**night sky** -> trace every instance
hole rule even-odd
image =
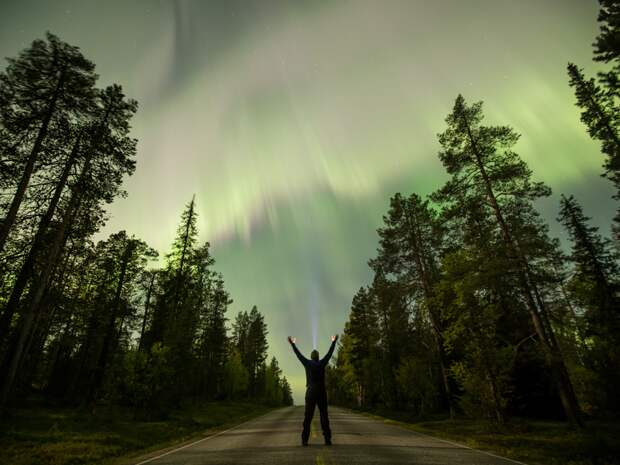
[[[528,161],[538,179],[551,185],[554,196],[539,205],[555,236],[564,237],[556,221],[560,193],[575,194],[606,235],[615,209],[610,183],[600,178],[602,159],[597,144],[589,140],[567,83],[566,64],[572,60],[593,74],[591,43],[597,33],[597,0],[374,0],[322,1],[81,0],[0,0],[0,56],[12,56],[48,30],[80,48],[97,66],[101,86],[117,81],[140,105],[132,134],[139,139],[137,173],[124,184],[129,197],[117,200],[109,209],[111,217],[103,234],[123,229],[144,239],[163,254],[168,251],[183,207],[196,193],[201,239],[210,241],[217,264],[234,299],[229,317],[256,304],[267,317],[270,351],[277,356],[299,402],[305,377],[284,338],[295,335],[303,352],[312,349],[313,314],[321,352],[327,350],[330,334],[342,332],[353,293],[372,278],[366,262],[373,256],[378,241],[375,232],[394,192],[427,194],[440,186],[447,177],[437,158],[437,136],[458,92],[470,101],[483,99],[488,122],[511,125],[523,135],[516,150]]]

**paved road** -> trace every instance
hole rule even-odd
[[[379,464],[383,465],[400,464],[441,465],[453,464],[484,465],[506,465],[519,463],[416,433],[341,409],[331,408],[330,413],[334,446],[324,446],[318,422],[315,416],[309,447],[301,447],[300,435],[303,412],[303,407],[291,407],[277,410],[232,429],[140,463],[152,465],[247,465],[356,465]]]

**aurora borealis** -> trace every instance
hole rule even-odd
[[[311,314],[318,315],[318,350],[326,351],[331,333],[341,332],[353,293],[371,278],[366,262],[375,252],[377,227],[394,191],[427,193],[439,187],[446,176],[437,158],[436,136],[458,92],[470,101],[484,100],[488,121],[514,126],[522,135],[516,149],[531,165],[536,178],[550,184],[555,195],[539,205],[555,235],[563,235],[555,220],[560,193],[574,194],[606,234],[615,208],[609,183],[599,177],[603,157],[581,123],[564,68],[572,60],[592,75],[591,44],[597,32],[595,0],[494,0],[349,0],[345,1],[253,0],[147,0],[98,2],[94,0],[4,1],[0,4],[0,55],[13,56],[47,29],[80,48],[95,62],[103,84],[118,82],[140,105],[132,133],[139,141],[137,173],[124,184],[129,196],[109,206],[110,218],[103,234],[123,229],[143,239],[164,254],[171,243],[183,207],[195,192],[200,215],[201,239],[208,240],[234,300],[230,316],[255,304],[267,316],[270,350],[278,359],[298,398],[305,379],[284,338],[297,335],[302,351],[312,348]]]

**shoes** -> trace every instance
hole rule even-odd
[[[308,446],[308,442],[306,441],[302,441],[302,446],[306,446],[306,447]]]
[[[325,445],[327,446],[331,446],[332,444],[331,439],[325,439]]]

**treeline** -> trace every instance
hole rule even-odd
[[[121,182],[135,171],[136,140],[130,137],[130,122],[137,109],[137,102],[126,97],[117,83],[99,90],[94,66],[79,50],[48,33],[45,40],[38,40],[9,61],[0,78],[0,411],[33,393],[75,405],[95,405],[98,401],[114,402],[153,412],[162,412],[188,399],[251,399],[276,405],[292,403],[290,388],[274,357],[267,365],[266,324],[256,308],[238,315],[232,335],[228,335],[226,313],[231,300],[221,275],[215,271],[208,243],[198,243],[194,199],[184,209],[176,237],[161,269],[151,267],[159,254],[143,241],[122,231],[94,244],[93,237],[107,221],[105,206],[124,194]]]
[[[581,426],[584,414],[602,416],[620,414],[620,399],[617,394],[620,378],[620,277],[618,265],[620,214],[613,219],[613,240],[600,235],[573,196],[561,196],[558,220],[566,229],[572,245],[570,253],[564,253],[557,239],[550,238],[547,225],[533,206],[535,201],[552,193],[545,184],[533,180],[531,170],[513,149],[520,135],[508,126],[484,126],[482,103],[469,104],[459,95],[439,137],[439,157],[450,179],[429,197],[394,195],[380,230],[377,256],[368,263],[374,272],[373,283],[355,294],[336,364],[330,371],[331,399],[342,404],[373,408],[407,409],[419,416],[442,411],[492,419],[501,423],[512,415],[553,418],[561,416]],[[620,69],[620,4],[616,1],[601,1],[601,33],[595,44],[595,60],[611,63],[613,68],[589,80],[571,63],[567,71],[590,136],[600,141],[605,158],[604,175],[620,190],[620,110],[618,76]]]

